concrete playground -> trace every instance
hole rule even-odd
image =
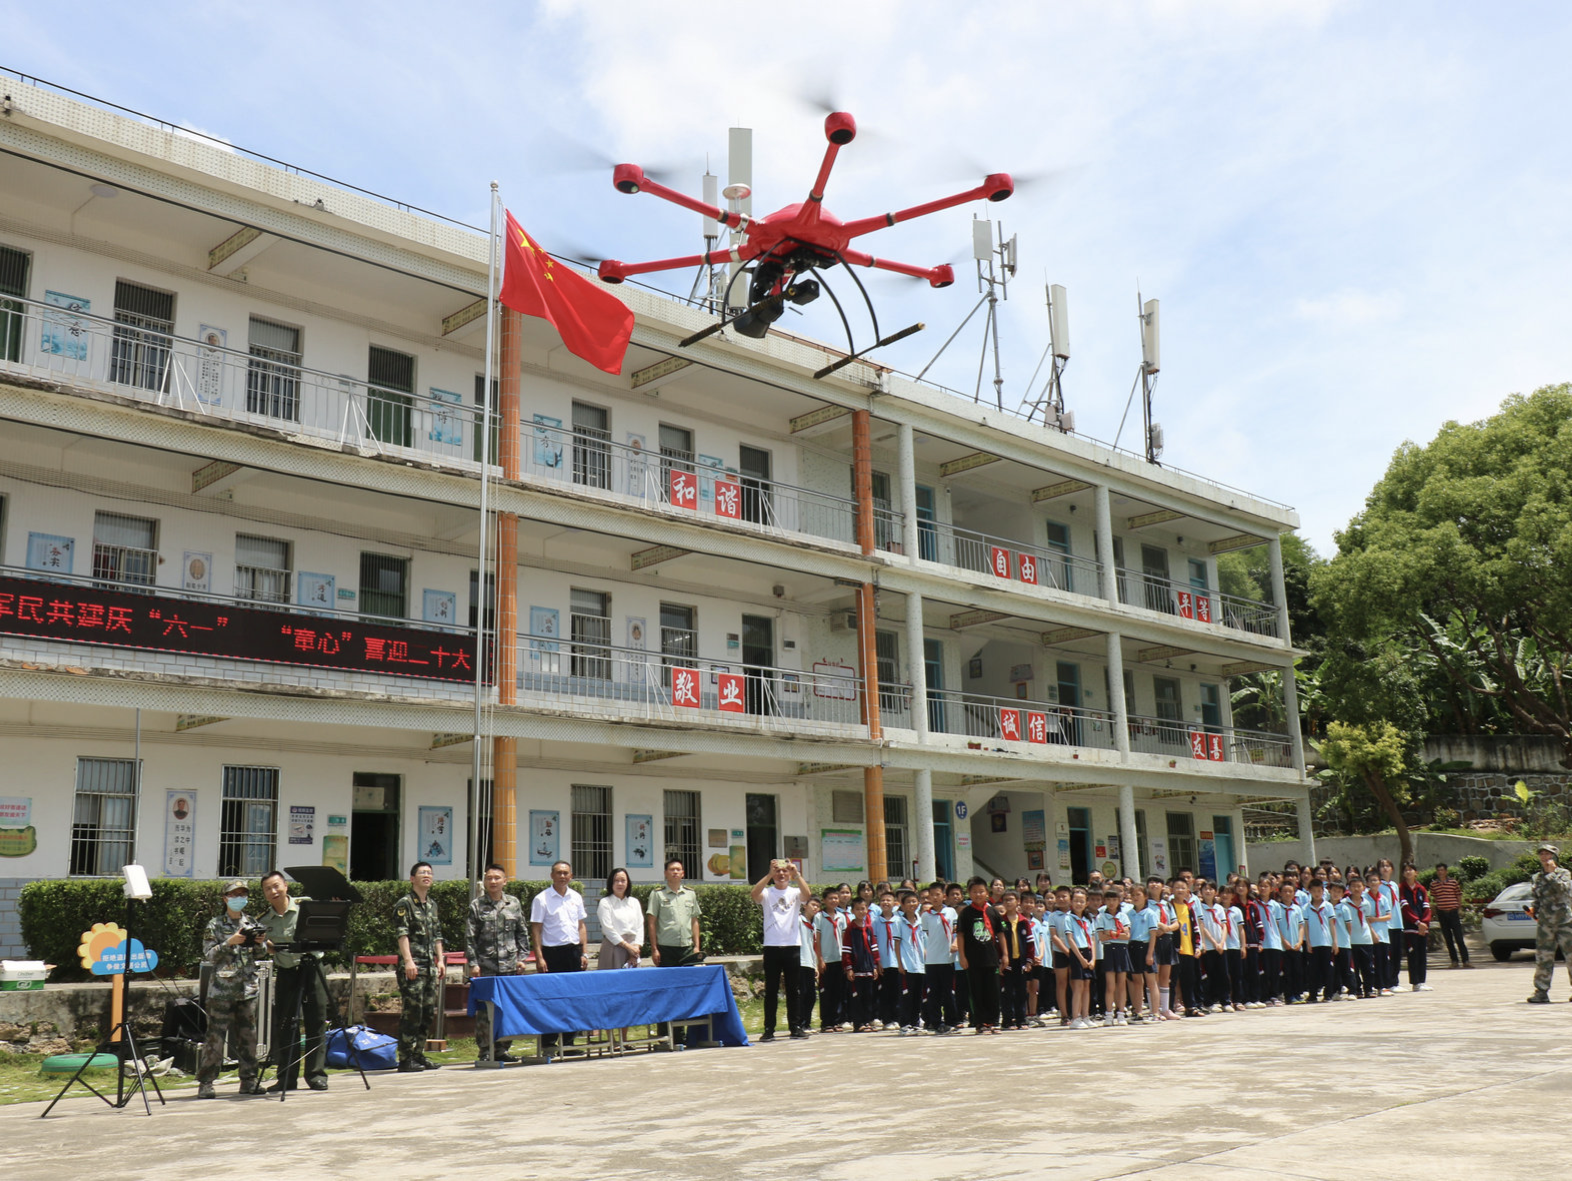
[[[1510,964],[1431,972],[1434,991],[1350,1004],[1297,1006],[1147,1026],[944,1038],[838,1034],[750,1047],[480,1071],[452,1066],[424,1075],[374,1074],[370,1093],[353,1076],[335,1075],[329,1093],[298,1092],[287,1103],[236,1096],[231,1077],[216,1101],[198,1101],[188,1089],[149,1118],[138,1109],[115,1113],[90,1096],[63,1102],[46,1122],[40,1104],[0,1108],[0,1140],[7,1180],[91,1177],[417,1177],[698,1178],[731,1181],[740,1176],[911,1181],[1014,1177],[1155,1179],[1362,1176],[1438,1179],[1545,1175],[1572,1162],[1564,1113],[1572,1102],[1572,1008],[1560,964],[1551,1006],[1527,1006],[1532,965],[1522,957]]]

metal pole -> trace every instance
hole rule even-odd
[[[498,183],[493,181],[491,185],[489,235],[486,337],[479,446],[481,459],[475,655],[474,712],[471,777],[466,808],[466,868],[472,900],[477,896],[479,876],[474,873],[477,848],[477,809],[481,783],[486,619],[486,560],[488,533],[491,403],[493,376],[496,308]]]

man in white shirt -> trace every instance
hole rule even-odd
[[[551,887],[536,895],[532,903],[530,923],[533,944],[537,951],[537,972],[577,972],[587,969],[587,912],[581,895],[570,887],[572,868],[567,861],[557,861],[551,868]],[[548,1053],[557,1047],[557,1034],[542,1034],[539,1038],[541,1053]],[[566,1036],[566,1044],[573,1045],[576,1034],[570,1031]]]
[[[778,995],[784,977],[789,1034],[792,1039],[806,1039],[805,1022],[799,1012],[801,1000],[797,986],[800,950],[799,938],[801,910],[810,892],[794,862],[783,859],[772,860],[770,872],[753,886],[751,895],[763,908],[763,945],[765,982],[763,1042],[775,1041]]]

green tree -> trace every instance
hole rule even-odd
[[[1554,735],[1563,745],[1563,764],[1572,768],[1572,710],[1566,684],[1572,641],[1572,386],[1562,385],[1508,398],[1498,414],[1473,424],[1447,423],[1429,445],[1403,444],[1359,515],[1338,535],[1339,553],[1312,576],[1313,604],[1327,628],[1326,686],[1336,715],[1349,722],[1392,721],[1405,730],[1478,732],[1509,726],[1518,732]]]
[[[1362,783],[1375,798],[1395,826],[1400,841],[1402,862],[1411,861],[1413,855],[1411,835],[1402,814],[1401,803],[1406,802],[1407,736],[1390,722],[1362,725],[1333,721],[1327,725],[1327,734],[1319,747],[1331,771],[1346,785],[1351,781]]]

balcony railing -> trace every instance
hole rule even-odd
[[[107,319],[71,307],[10,298],[0,316],[0,336],[18,341],[15,360],[0,354],[0,370],[97,386],[120,395],[162,406],[176,406],[208,416],[329,440],[367,450],[476,467],[476,428],[479,410],[456,393],[432,392],[429,396],[378,387],[356,378],[283,363],[272,349],[255,356],[210,340],[197,341]]]
[[[825,663],[806,671],[700,658],[682,660],[653,651],[578,642],[558,636],[528,635],[519,637],[519,703],[561,709],[580,714],[631,716],[668,722],[688,722],[777,733],[810,734],[832,737],[866,737],[862,715],[862,682],[857,669]]]
[[[608,432],[593,428],[562,426],[558,420],[541,416],[524,424],[523,470],[534,477],[571,486],[577,489],[758,528],[768,533],[795,533],[855,545],[857,506],[854,500],[773,480],[763,480],[724,471],[718,459],[699,455],[691,462],[640,445],[613,441]],[[875,507],[875,535],[878,548],[898,551],[904,517],[897,511]]]
[[[154,586],[159,558],[157,550],[95,542],[93,546],[92,558],[93,578],[101,583],[140,587]]]
[[[1131,715],[1127,720],[1131,751],[1170,757],[1286,768],[1292,767],[1292,750],[1288,735],[1216,726],[1193,726],[1179,720]]]
[[[919,525],[919,557],[954,567],[1039,586],[1046,586],[1088,596],[1099,596],[1100,564],[1094,560],[936,521],[921,521]]]
[[[1271,604],[1200,588],[1153,573],[1121,568],[1116,578],[1120,602],[1157,612],[1224,626],[1262,636],[1279,637],[1277,608]]]

